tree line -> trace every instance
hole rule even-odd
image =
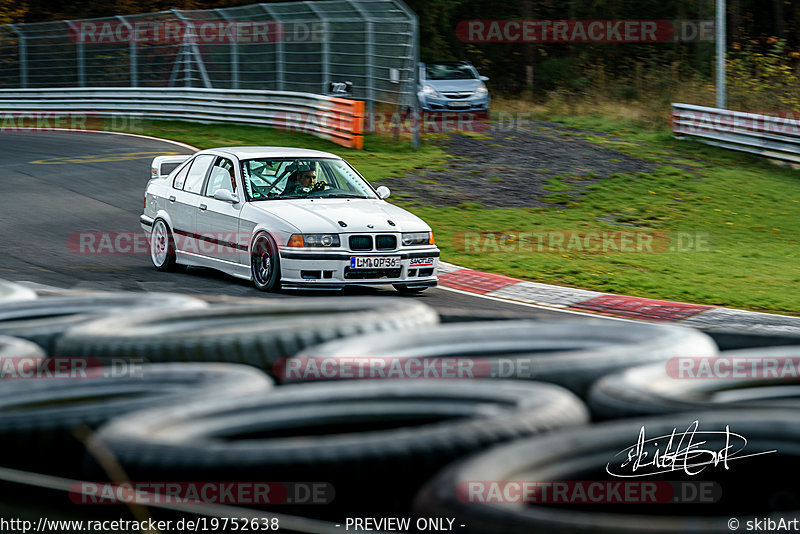
[[[666,84],[675,78],[688,77],[704,80],[712,79],[715,53],[712,41],[643,43],[617,42],[600,43],[490,42],[466,42],[456,29],[462,21],[479,20],[712,20],[715,16],[715,0],[405,0],[418,15],[420,23],[421,56],[424,61],[443,60],[470,60],[484,74],[490,76],[492,90],[514,95],[529,89],[540,92],[558,89],[577,91],[596,83],[598,79],[634,79],[659,74]],[[732,54],[777,53],[782,61],[794,71],[799,57],[800,33],[800,0],[727,0],[728,51]],[[114,16],[167,10],[173,8],[190,10],[220,8],[252,4],[252,0],[0,0],[0,24],[37,22]]]

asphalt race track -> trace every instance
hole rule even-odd
[[[0,206],[0,278],[16,281],[27,281],[64,288],[146,291],[167,291],[185,293],[273,298],[289,298],[311,292],[264,294],[254,289],[249,283],[212,270],[193,268],[182,275],[155,271],[147,254],[81,254],[67,245],[81,232],[142,232],[137,221],[142,210],[144,188],[149,178],[151,159],[157,155],[192,153],[187,148],[158,140],[103,133],[30,131],[0,133],[0,181],[3,185]],[[400,298],[416,298],[438,309],[453,308],[516,313],[539,318],[558,316],[562,318],[576,317],[561,312],[483,298],[438,288],[413,297],[400,297],[392,288],[372,287],[348,289],[347,294],[385,295]],[[334,298],[340,293],[314,292]]]

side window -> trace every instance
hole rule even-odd
[[[184,185],[184,191],[200,194],[205,176],[208,169],[215,157],[214,155],[205,154],[196,157],[192,163],[186,178]]]
[[[208,197],[213,197],[216,192],[221,189],[226,189],[234,194],[236,191],[236,184],[233,164],[229,159],[218,157],[211,169],[208,181],[204,195]]]
[[[183,189],[186,176],[188,172],[189,167],[191,166],[191,162],[188,162],[183,168],[178,171],[173,180],[173,188],[181,190]]]

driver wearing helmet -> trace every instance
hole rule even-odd
[[[287,181],[287,185],[284,192],[286,194],[306,194],[312,192],[324,190],[327,185],[325,182],[316,182],[316,170],[312,169],[306,170],[299,170],[292,173]]]

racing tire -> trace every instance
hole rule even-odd
[[[423,517],[450,517],[468,534],[525,534],[537,532],[552,534],[683,534],[728,533],[754,518],[795,516],[800,494],[794,477],[775,474],[795,472],[800,466],[800,419],[792,410],[734,412],[711,411],[652,418],[627,420],[562,430],[501,445],[448,466],[427,483],[415,498],[414,514]],[[659,475],[654,474],[652,454],[659,445],[664,453],[672,431],[677,434],[669,457],[678,459],[677,468],[670,473],[667,460]],[[647,458],[636,472],[631,461],[623,468],[628,451],[636,451],[638,434],[644,429],[646,439],[657,439],[657,445],[644,446]],[[730,465],[709,461],[711,451],[724,451],[729,444],[735,451],[744,444],[734,433],[746,438],[746,446],[736,462],[732,451]],[[691,446],[676,444],[695,419],[700,426]],[[545,490],[516,492],[525,481],[539,486],[559,483],[566,491],[557,494],[557,485]],[[705,499],[691,499],[686,484],[704,484],[707,490]],[[681,454],[676,450],[692,447],[697,454],[687,453],[687,466],[693,476],[684,474]],[[607,468],[618,474],[640,478],[617,478],[607,473]],[[586,486],[600,483],[599,491],[591,492]],[[726,425],[733,437],[726,443]],[[747,486],[758,491],[734,491]],[[656,490],[645,493],[642,484]],[[670,500],[682,495],[683,502]]]
[[[4,335],[0,335],[0,362],[8,358],[15,359],[21,359],[21,358],[38,360],[44,358],[45,354],[39,346],[26,340]],[[6,368],[0,365],[0,370],[5,374]],[[5,378],[4,374],[0,379]]]
[[[147,309],[170,310],[203,308],[207,306],[206,302],[196,298],[177,294],[162,294],[127,292],[91,292],[87,293],[67,293],[57,296],[40,297],[33,300],[4,303],[0,301],[0,335],[9,335],[23,338],[38,344],[48,353],[52,353],[57,339],[68,329],[81,324],[115,312]]]
[[[720,352],[718,358],[685,358],[683,368],[677,357],[666,364],[655,364],[632,368],[604,377],[592,386],[588,398],[594,417],[599,420],[706,410],[774,409],[779,408],[797,409],[800,405],[800,378],[796,364],[800,357],[800,345]],[[776,373],[788,370],[790,376],[778,378]],[[742,366],[737,372],[733,367],[734,361],[740,361]],[[715,374],[713,370],[716,361],[723,364]],[[702,371],[701,362],[705,362],[708,372]],[[734,374],[739,372],[744,376],[738,378]],[[784,368],[784,362],[790,365],[790,369]],[[774,369],[774,377],[768,369]]]
[[[326,481],[335,490],[335,500],[326,506],[306,506],[303,515],[339,516],[348,512],[408,510],[414,494],[428,478],[450,461],[501,442],[587,421],[587,412],[582,402],[567,391],[553,385],[522,381],[506,381],[497,384],[479,383],[466,388],[459,381],[391,380],[280,387],[269,393],[215,401],[202,400],[178,406],[156,408],[112,420],[95,437],[110,450],[132,480],[273,481]]]
[[[104,358],[137,359],[154,362],[177,361],[222,361],[249,364],[271,372],[274,364],[308,347],[346,336],[376,332],[405,331],[438,323],[438,316],[432,308],[416,300],[379,297],[345,297],[335,300],[327,298],[265,299],[240,299],[233,302],[221,303],[204,309],[162,312],[142,311],[100,319],[73,327],[58,340],[53,353],[63,356],[96,356]]]
[[[163,219],[159,218],[154,221],[150,237],[149,244],[151,260],[156,270],[163,272],[180,272],[185,271],[186,267],[177,263],[176,250],[173,234]]]
[[[267,233],[260,233],[254,238],[251,250],[251,277],[254,285],[259,291],[268,292],[279,291],[281,276],[280,269],[280,258],[277,246],[271,236]]]
[[[37,298],[37,293],[33,290],[18,284],[8,281],[0,279],[0,304],[11,302],[32,300]]]
[[[129,412],[160,406],[180,404],[196,398],[217,398],[268,391],[273,383],[265,374],[249,366],[225,364],[165,364],[104,367],[87,365],[87,360],[60,360],[46,359],[31,379],[5,380],[0,389],[0,435],[4,453],[0,459],[0,465],[68,476],[79,476],[83,471],[84,445],[72,432],[85,427],[92,431],[113,418]]]
[[[389,363],[428,358],[465,360],[463,369],[469,368],[462,378],[507,378],[530,379],[556,383],[582,395],[595,380],[614,371],[650,362],[662,362],[673,356],[712,356],[718,353],[716,345],[709,337],[697,330],[672,326],[593,319],[577,319],[565,321],[496,321],[446,324],[417,330],[410,336],[402,332],[391,332],[344,338],[307,349],[286,362],[286,368],[299,362],[301,368],[308,368],[310,361],[327,362],[343,359],[350,362],[354,359],[385,360]],[[294,382],[302,380],[298,375],[288,376],[284,372],[279,381]]]

